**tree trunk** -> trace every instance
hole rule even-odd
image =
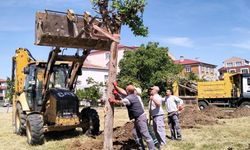
[[[105,108],[104,113],[105,111],[104,134],[104,142],[103,149],[106,150],[113,150],[113,127],[114,111],[114,107],[109,103],[108,99],[107,99],[105,103]],[[107,86],[108,86],[107,91],[107,98],[113,98],[114,98],[113,91],[114,87],[113,86],[113,82],[116,81],[117,65],[118,47],[118,43],[114,41],[113,41],[110,48],[110,55],[109,68],[109,72]]]

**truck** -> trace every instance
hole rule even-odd
[[[213,81],[207,81],[197,82],[195,87],[197,87],[195,89],[188,87],[182,85],[176,82],[173,84],[174,90],[174,94],[179,96],[185,99],[188,97],[192,97],[192,99],[197,101],[198,105],[198,107],[202,110],[211,105],[223,107],[233,107],[231,108],[240,107],[245,107],[250,108],[250,74],[234,73],[226,73],[225,72],[223,80]],[[190,93],[193,95],[181,95],[181,93]],[[183,91],[187,91],[188,92],[183,92]]]
[[[77,77],[82,74],[82,68],[83,64],[91,50],[97,49],[104,50],[108,50],[112,41],[103,34],[107,32],[102,23],[87,13],[83,15],[77,15],[71,9],[66,12],[50,11],[46,10],[45,12],[38,12],[36,15],[36,36],[35,45],[52,46],[52,49],[48,55],[48,61],[39,61],[34,58],[28,49],[24,48],[19,48],[16,50],[12,60],[12,80],[14,84],[13,98],[12,101],[13,106],[12,119],[16,134],[21,135],[26,135],[28,144],[33,145],[40,145],[44,143],[44,133],[54,131],[59,131],[73,130],[78,127],[82,128],[83,133],[94,135],[98,135],[100,125],[99,117],[97,111],[91,107],[87,107],[80,110],[78,97],[75,93],[75,89],[77,81]],[[72,47],[75,53],[71,54],[63,52]]]

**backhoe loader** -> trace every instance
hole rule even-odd
[[[96,49],[108,50],[110,46],[111,36],[106,37],[107,33],[101,23],[87,13],[83,15],[76,15],[70,10],[66,13],[45,10],[45,12],[38,12],[36,16],[36,45],[54,46],[49,55],[47,62],[37,61],[31,54],[28,49],[22,48],[17,49],[13,58],[12,69],[12,80],[14,83],[13,108],[13,124],[15,128],[15,133],[19,135],[27,135],[27,142],[31,145],[39,145],[44,143],[44,133],[52,131],[60,131],[71,130],[81,126],[84,133],[95,135],[99,135],[99,117],[96,110],[89,107],[84,108],[79,112],[79,100],[74,91],[77,80],[77,76],[82,74],[82,67],[84,62],[91,50]],[[67,48],[78,48],[75,54],[71,55],[63,54],[60,47]]]

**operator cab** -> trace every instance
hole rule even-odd
[[[245,98],[250,98],[250,74],[242,74],[242,96]]]
[[[28,103],[29,107],[33,110],[38,111],[40,111],[43,102],[42,98],[43,84],[43,77],[47,62],[31,62],[24,70],[25,75],[26,73],[26,79],[24,85],[24,91],[26,91],[26,96]],[[68,70],[69,68],[67,63],[57,63],[53,68],[52,74],[51,74],[49,82],[49,87],[52,88],[56,88],[65,89],[66,87],[67,82]]]

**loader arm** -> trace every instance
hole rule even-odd
[[[55,48],[55,49],[51,51],[48,58],[47,65],[44,72],[43,93],[42,91],[42,95],[44,99],[45,97],[45,95],[49,88],[49,82],[51,75],[53,72],[53,68],[58,61],[62,61],[71,63],[71,67],[69,71],[67,81],[66,86],[71,92],[74,88],[74,85],[77,79],[78,73],[81,69],[85,60],[90,52],[90,50],[83,50],[83,51],[82,55],[77,54],[73,55],[60,55],[58,54],[62,51],[58,48]]]

